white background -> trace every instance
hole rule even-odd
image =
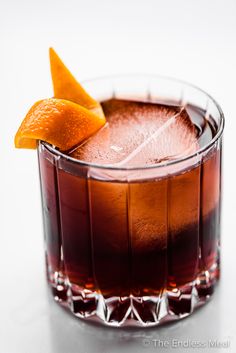
[[[0,353],[15,353],[134,352],[157,352],[153,339],[186,339],[206,341],[210,339],[230,340],[230,349],[192,349],[197,352],[236,352],[236,307],[235,303],[236,291],[235,279],[236,259],[235,223],[236,215],[235,151],[236,123],[236,0],[172,0],[118,0],[73,0],[63,1],[1,0],[0,5],[0,99],[1,105],[0,132],[1,178],[0,189],[1,195],[0,283]],[[191,317],[178,323],[160,328],[144,330],[105,329],[76,320],[55,304],[48,296],[44,272],[41,210],[36,151],[14,150],[13,143],[14,135],[22,119],[29,108],[36,100],[52,95],[49,69],[48,46],[53,46],[79,80],[114,73],[157,73],[187,80],[199,86],[211,94],[221,105],[226,117],[226,127],[224,137],[224,193],[222,251],[222,280],[212,301]],[[158,351],[179,351],[169,347]]]

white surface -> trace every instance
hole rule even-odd
[[[210,339],[230,342],[230,348],[215,349],[211,348],[192,349],[197,352],[236,352],[236,307],[235,303],[236,291],[235,273],[236,261],[235,219],[236,215],[235,150],[236,112],[236,69],[236,4],[235,0],[161,1],[96,0],[52,1],[9,0],[1,3],[0,18],[0,40],[1,46],[0,65],[1,131],[0,149],[1,153],[1,217],[0,276],[1,281],[0,302],[0,353],[19,353],[134,352],[178,351],[175,347],[157,348],[153,339],[167,340],[180,339],[200,340],[203,344]],[[165,74],[189,81],[208,91],[221,105],[226,117],[226,124],[224,144],[224,195],[222,245],[222,281],[211,302],[191,317],[178,323],[160,328],[130,330],[101,328],[76,320],[55,304],[48,295],[45,284],[40,199],[36,152],[13,149],[13,137],[22,118],[34,101],[52,95],[47,52],[49,45],[53,46],[80,80],[105,74],[127,72],[141,72]],[[184,347],[181,351],[190,351]]]

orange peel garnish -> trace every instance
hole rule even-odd
[[[66,151],[76,146],[91,136],[105,124],[106,120],[100,103],[93,99],[76,80],[52,48],[50,48],[50,59],[51,71],[55,97],[38,101],[31,108],[22,122],[15,136],[15,147],[19,148],[36,149],[38,140],[45,141],[57,147],[62,151]]]
[[[89,95],[74,77],[56,53],[53,48],[49,48],[50,59],[51,75],[52,77],[54,93],[54,97],[69,100],[74,102],[90,110],[99,115],[104,115],[100,104]]]
[[[60,150],[65,151],[70,149],[82,142],[92,135],[105,124],[105,118],[95,114],[87,109],[73,102],[67,100],[54,98],[49,98],[36,102],[29,111],[21,124],[15,136],[15,147],[20,148],[28,148],[33,149],[37,147],[37,140],[43,140],[59,148]]]

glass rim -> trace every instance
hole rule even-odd
[[[114,164],[100,164],[96,163],[88,162],[74,158],[58,150],[48,143],[40,140],[39,143],[45,146],[45,148],[55,155],[73,163],[77,164],[82,167],[89,167],[106,170],[123,171],[133,171],[155,169],[176,165],[189,160],[203,154],[205,151],[209,150],[222,135],[224,128],[225,123],[225,119],[224,114],[220,106],[217,102],[212,96],[202,89],[197,86],[190,83],[186,81],[171,77],[163,75],[153,74],[140,74],[133,73],[131,74],[120,74],[106,75],[89,79],[82,81],[82,84],[90,83],[90,82],[108,79],[122,78],[143,77],[147,77],[159,79],[164,79],[184,84],[197,90],[205,95],[213,102],[217,109],[220,115],[220,122],[218,130],[216,134],[206,145],[199,149],[195,152],[183,157],[178,158],[174,160],[164,161],[160,163],[156,164],[146,165],[135,167],[130,166],[124,167],[115,166]]]

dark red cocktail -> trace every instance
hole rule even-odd
[[[166,80],[165,85],[175,88],[175,93],[170,96],[160,93],[165,80],[156,78],[153,82],[160,88],[159,93],[150,85],[148,94],[134,91],[134,98],[130,99],[130,94],[122,91],[112,95],[121,82],[113,80],[114,87],[101,102],[107,121],[107,125],[78,147],[63,154],[46,143],[39,143],[39,154],[48,277],[55,298],[62,303],[66,303],[77,317],[101,318],[105,323],[118,326],[124,324],[152,325],[188,315],[211,295],[219,275],[221,159],[221,135],[223,127],[222,113],[214,101],[204,93],[183,83]],[[103,91],[106,86],[102,80],[98,90]],[[130,87],[131,94],[133,77],[127,77]],[[178,100],[180,94],[186,93]]]

